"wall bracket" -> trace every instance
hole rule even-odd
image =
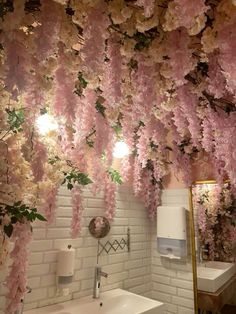
[[[97,257],[98,257],[105,251],[108,255],[110,251],[114,251],[115,252],[119,250],[123,250],[127,247],[128,252],[130,252],[130,228],[128,228],[127,231],[127,238],[125,239],[123,238],[119,240],[116,239],[112,242],[108,240],[105,244],[102,244],[100,240],[98,240],[98,244]]]

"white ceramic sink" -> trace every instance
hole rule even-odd
[[[229,263],[213,261],[209,261],[201,264],[197,267],[197,278],[198,290],[200,290],[213,293],[217,291],[221,287],[235,274],[235,264],[233,263]]]
[[[148,314],[164,314],[164,304],[158,301],[157,301],[137,295],[121,289],[115,289],[100,294],[100,299],[92,299],[92,297],[87,297],[58,304],[28,311],[24,311],[24,314],[139,314],[143,313]]]

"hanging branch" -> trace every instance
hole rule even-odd
[[[216,108],[218,108],[225,111],[227,113],[228,113],[236,111],[236,104],[233,103],[223,98],[216,99],[205,90],[202,93],[202,94],[208,102],[212,109],[214,109],[216,112]],[[188,73],[185,77],[185,79],[192,83],[194,85],[198,85],[199,83],[194,77],[189,74]]]
[[[215,107],[217,107],[223,110],[228,113],[236,111],[236,104],[233,103],[223,98],[216,99],[211,95],[205,91],[202,92],[202,93],[208,101],[210,103],[211,107],[215,109]]]

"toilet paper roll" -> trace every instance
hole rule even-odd
[[[75,258],[75,251],[72,247],[65,249],[58,252],[57,274],[59,276],[64,276],[62,277],[69,276],[73,276],[74,272]]]

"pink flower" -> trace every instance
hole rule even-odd
[[[137,0],[136,3],[138,6],[142,6],[144,10],[144,13],[145,17],[149,18],[153,14],[155,6],[155,0]]]
[[[104,196],[106,212],[105,213],[106,217],[109,221],[113,221],[115,216],[116,202],[116,184],[113,182],[111,182],[107,179],[105,179],[104,192]]]
[[[26,276],[27,272],[28,256],[28,252],[27,247],[30,242],[32,238],[31,228],[29,223],[19,223],[19,222],[14,225],[13,238],[15,240],[14,247],[10,255],[13,261],[11,267],[10,272],[6,279],[6,284],[8,291],[6,296],[7,302],[5,313],[8,314],[14,314],[19,308],[21,304],[21,300],[23,299],[25,294],[27,290],[27,278]]]
[[[162,44],[165,48],[165,53],[168,57],[164,63],[170,67],[169,71],[162,70],[162,74],[168,79],[174,79],[175,85],[180,86],[186,83],[185,76],[196,66],[196,62],[192,56],[192,52],[189,47],[190,41],[190,37],[187,33],[185,29],[181,28],[180,29],[168,33],[165,42]]]
[[[84,209],[83,204],[82,191],[80,187],[79,186],[75,186],[72,190],[72,212],[73,210],[71,225],[71,234],[72,238],[76,238],[81,231],[82,225],[82,216]]]
[[[225,96],[226,94],[226,80],[220,67],[219,62],[219,54],[214,53],[209,56],[209,61],[208,65],[209,67],[208,74],[208,78],[207,80],[209,84],[208,87],[209,92],[214,95],[215,98],[220,98]]]
[[[86,24],[83,31],[83,36],[85,40],[84,46],[81,50],[82,55],[84,63],[84,71],[88,71],[92,73],[102,74],[104,65],[105,53],[105,39],[107,35],[107,28],[109,25],[109,20],[106,14],[106,4],[101,1],[98,5],[92,8],[88,13]]]
[[[109,60],[105,64],[105,74],[103,80],[103,95],[106,99],[107,107],[117,107],[122,98],[121,84],[122,64],[122,59],[120,51],[120,45],[119,41],[120,39],[117,34],[113,34],[108,41],[107,56]]]
[[[193,28],[195,24],[199,23],[200,19],[203,15],[208,9],[208,8],[205,4],[205,0],[188,1],[190,0],[175,0],[171,2],[169,2],[169,3],[167,11],[166,20],[166,28],[169,30],[173,30],[178,28],[182,26],[188,29],[189,29]],[[202,27],[198,28],[198,32],[204,27],[205,23],[203,23]]]
[[[61,19],[63,7],[59,4],[54,1],[48,0],[41,0],[41,5],[40,9],[41,13],[39,16],[39,25],[36,29],[36,39],[35,41],[37,49],[37,57],[40,62],[44,62],[47,58],[55,52],[57,40],[58,40],[58,35],[60,28]]]
[[[56,210],[56,200],[59,187],[58,186],[54,186],[50,189],[52,190],[45,189],[47,190],[42,191],[42,197],[41,195],[42,203],[40,207],[39,206],[39,211],[43,213],[43,214],[47,220],[47,224],[49,225],[53,223],[55,218]]]
[[[236,40],[235,27],[236,29],[236,21],[235,14],[232,14],[231,18],[229,18],[225,23],[221,23],[219,31],[217,33],[218,35],[216,40],[218,45],[219,50],[219,54],[218,61],[222,69],[222,72],[226,80],[226,87],[229,92],[233,94],[235,99],[236,87],[236,58],[235,54]]]
[[[75,81],[77,77],[77,73],[70,71],[69,67],[66,66],[66,64],[72,61],[66,53],[66,49],[63,43],[59,41],[58,46],[58,66],[55,72],[55,97],[53,107],[54,105],[54,110],[55,114],[66,119],[68,123],[72,123],[75,118],[75,112],[78,99],[74,91],[75,87]]]
[[[199,146],[199,142],[201,138],[202,134],[201,129],[201,123],[199,117],[198,119],[197,111],[198,99],[196,95],[192,93],[188,87],[188,85],[184,85],[180,87],[179,86],[177,93],[178,94],[177,98],[182,111],[188,122],[188,128],[191,134],[191,137],[193,145],[197,147]]]
[[[47,160],[47,150],[44,144],[37,139],[33,140],[33,148],[31,164],[32,168],[33,175],[35,179],[35,182],[38,182],[42,180],[44,175],[44,165]]]

